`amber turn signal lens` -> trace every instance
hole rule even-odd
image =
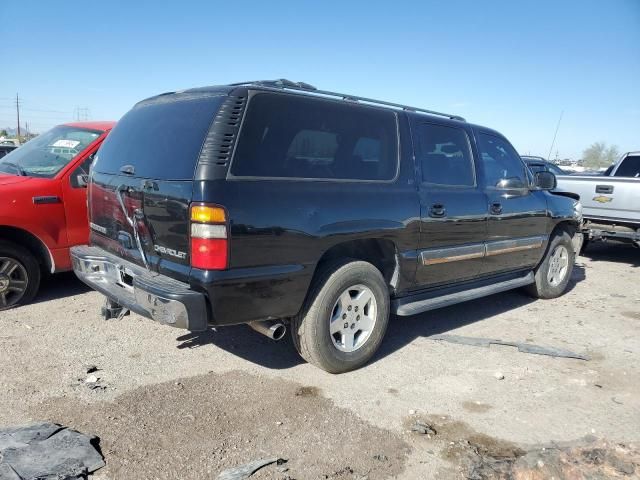
[[[197,205],[193,205],[191,208],[191,221],[202,223],[224,223],[226,220],[225,210],[220,207],[205,206]]]

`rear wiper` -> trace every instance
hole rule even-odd
[[[25,170],[19,165],[17,163],[9,162],[4,162],[5,165],[8,165],[12,167],[18,172],[20,176],[27,176],[27,174]]]
[[[137,247],[143,261],[145,268],[149,269],[147,258],[143,248],[138,230],[138,225],[137,210],[134,210],[133,217],[129,217],[124,201],[122,197],[122,193],[127,191],[130,189],[125,185],[120,185],[116,190],[116,196],[119,202],[121,208],[127,221],[132,228]]]

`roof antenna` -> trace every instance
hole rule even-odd
[[[550,160],[550,156],[556,141],[556,139],[560,124],[563,116],[564,110],[562,110],[556,127],[552,143],[548,153],[547,160]]]

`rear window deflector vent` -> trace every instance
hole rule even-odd
[[[245,96],[229,96],[223,103],[213,120],[212,125],[203,146],[200,156],[200,164],[204,164],[215,165],[221,167],[227,167],[231,158],[247,100]]]

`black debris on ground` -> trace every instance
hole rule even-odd
[[[274,457],[270,458],[262,459],[247,463],[243,465],[225,470],[218,475],[218,480],[244,480],[252,476],[255,472],[268,465],[276,463],[280,465],[286,464],[286,460],[278,457]]]
[[[431,340],[440,341],[445,341],[451,343],[487,348],[493,345],[511,346],[517,348],[519,352],[563,358],[569,358],[587,361],[591,359],[587,356],[563,349],[554,347],[548,347],[536,345],[524,342],[516,342],[487,338],[461,336],[444,334],[428,336]]]
[[[88,436],[54,423],[44,422],[18,427],[0,429],[0,480],[26,480],[41,479],[74,480],[86,479],[87,475],[97,470],[105,465],[102,455],[96,447],[99,439],[93,436]]]
[[[411,431],[415,432],[421,435],[436,435],[437,432],[434,427],[424,422],[416,421],[411,427]]]
[[[449,452],[457,450],[457,456],[463,466],[464,479],[473,480],[501,480],[512,479],[545,480],[554,478],[558,480],[593,479],[635,479],[640,471],[640,451],[636,446],[592,439],[571,443],[519,448],[499,441],[486,442],[479,436],[466,441],[459,441],[449,446]]]

